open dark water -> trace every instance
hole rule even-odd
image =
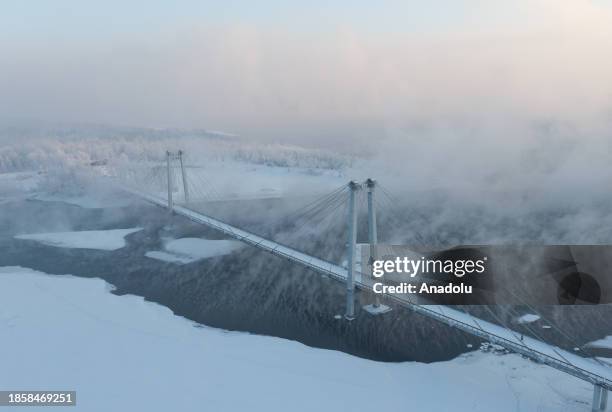
[[[162,250],[161,237],[204,237],[210,239],[222,239],[221,234],[155,207],[141,202],[125,208],[87,209],[65,203],[27,200],[0,204],[0,266],[19,265],[52,274],[70,274],[83,277],[99,277],[116,286],[116,294],[135,294],[168,307],[177,314],[202,324],[220,328],[281,337],[298,341],[310,346],[338,350],[371,359],[386,361],[417,360],[427,362],[450,359],[479,345],[479,340],[461,332],[398,307],[389,313],[375,317],[360,310],[356,320],[349,322],[334,317],[344,312],[344,285],[288,261],[248,247],[224,256],[215,257],[183,265],[162,262],[144,256],[147,251]],[[142,226],[143,231],[128,235],[126,247],[115,251],[57,248],[31,241],[13,239],[14,234],[61,231],[127,228]],[[602,336],[601,328],[612,330],[612,310],[581,308],[577,314],[551,308],[550,316],[573,330],[583,343]],[[359,307],[372,301],[370,293],[358,292]],[[583,322],[586,316],[601,327],[593,328]],[[542,336],[554,333],[543,329]]]

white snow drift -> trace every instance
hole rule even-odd
[[[591,342],[586,345],[587,347],[605,349],[612,349],[612,336],[607,336],[603,338],[592,342]]]
[[[174,315],[166,308],[134,296],[116,296],[109,293],[109,285],[102,280],[67,276],[50,276],[24,268],[0,268],[0,335],[2,339],[0,388],[7,389],[77,390],[77,405],[71,411],[259,411],[372,411],[412,409],[422,411],[587,411],[592,387],[555,370],[526,360],[518,356],[476,352],[451,361],[430,364],[410,363],[382,363],[361,359],[339,352],[312,348],[287,340],[219,330],[207,327],[196,328],[193,322]]]
[[[31,197],[35,200],[53,202],[61,202],[81,207],[86,209],[107,208],[115,208],[126,207],[134,204],[135,199],[124,195],[122,192],[111,192],[111,191],[100,193],[99,188],[97,191],[87,192],[77,195],[73,195],[57,193],[52,194],[46,193],[40,193]]]
[[[198,260],[212,257],[225,255],[244,247],[240,242],[231,240],[213,240],[198,238],[182,238],[167,241],[164,245],[165,251],[151,251],[144,254],[148,257],[164,261],[176,263],[190,263]]]
[[[525,324],[532,323],[540,319],[540,316],[535,314],[528,313],[517,318],[516,321],[519,324]]]
[[[25,240],[33,240],[51,246],[67,248],[98,249],[99,250],[116,250],[126,246],[125,236],[138,231],[142,230],[142,228],[130,228],[128,229],[94,230],[88,231],[58,232],[16,235],[15,238]]]

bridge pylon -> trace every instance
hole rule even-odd
[[[601,412],[605,411],[607,407],[608,395],[608,390],[600,385],[594,385],[593,399],[592,404],[592,412]]]
[[[368,222],[369,260],[367,266],[370,272],[370,277],[372,274],[374,261],[377,260],[377,230],[376,207],[375,193],[376,185],[376,180],[369,178],[364,183],[367,189]],[[380,303],[380,298],[378,294],[375,294],[375,302],[372,304],[366,305],[362,308],[372,315],[377,315],[388,312],[392,309],[388,306]],[[364,265],[362,263],[362,270],[364,269]]]
[[[348,223],[348,242],[347,247],[348,251],[347,256],[347,276],[346,283],[347,295],[345,319],[350,321],[355,318],[354,297],[354,292],[355,288],[354,281],[354,273],[356,257],[357,224],[356,195],[362,185],[354,181],[348,183],[349,192]]]
[[[184,199],[185,203],[189,203],[189,195],[187,179],[186,172],[184,165],[183,158],[183,152],[184,151],[180,150],[175,153],[166,150],[167,181],[167,206],[170,212],[172,212],[174,207],[173,190],[174,186],[173,161],[178,161],[180,166],[181,172],[181,178],[183,187],[184,195]]]

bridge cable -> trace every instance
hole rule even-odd
[[[340,192],[333,197],[326,201],[315,210],[311,212],[306,216],[302,216],[295,220],[297,222],[301,221],[300,225],[293,231],[293,235],[298,237],[302,234],[302,230],[310,223],[314,226],[318,226],[341,206],[346,203],[346,193]]]
[[[322,203],[332,198],[336,195],[346,190],[346,186],[344,185],[338,188],[337,188],[331,192],[324,195],[307,204],[281,218],[287,220],[291,220],[296,219],[306,214],[315,209]]]

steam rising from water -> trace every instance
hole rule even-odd
[[[98,188],[99,183],[89,177],[92,172],[107,170],[112,173],[134,165],[145,168],[162,167],[165,148],[183,148],[188,154],[188,164],[202,165],[209,181],[224,181],[224,187],[247,188],[254,194],[258,188],[267,190],[278,173],[282,174],[282,185],[296,195],[302,190],[308,193],[325,193],[351,179],[377,178],[380,185],[379,204],[380,239],[385,242],[414,244],[421,236],[431,247],[471,243],[502,243],[525,242],[551,244],[576,243],[608,243],[612,241],[612,197],[607,189],[612,183],[612,165],[610,142],[602,131],[587,131],[544,125],[533,125],[528,135],[519,135],[514,141],[494,140],[477,128],[467,135],[454,134],[452,128],[408,128],[381,142],[376,152],[367,157],[350,158],[339,154],[273,145],[263,146],[251,143],[185,138],[147,140],[145,129],[138,139],[109,138],[88,140],[47,138],[6,145],[0,149],[0,164],[4,172],[14,170],[41,170],[39,190],[67,196],[108,193],[109,188]],[[331,241],[341,235],[346,220],[339,213],[329,226]],[[227,203],[223,208],[227,219],[245,217],[242,210],[231,211],[232,203]],[[263,210],[262,225],[273,216],[280,216],[293,210],[268,211]],[[12,193],[11,184],[5,178],[2,183],[4,197]],[[92,162],[106,162],[107,166],[91,166]],[[236,182],[229,181],[228,172],[232,172]],[[297,208],[300,204],[294,199],[290,204]],[[237,209],[245,205],[236,201]],[[253,208],[250,218],[256,220]]]
[[[300,166],[298,159],[308,158],[307,167],[340,169],[346,179],[375,177],[403,202],[395,202],[406,216],[406,226],[391,225],[401,241],[417,227],[441,242],[532,240],[538,242],[610,242],[612,167],[612,41],[612,10],[603,2],[534,0],[515,2],[510,10],[499,1],[469,3],[474,14],[460,25],[437,30],[369,31],[350,23],[310,30],[232,22],[215,26],[204,24],[173,26],[151,33],[103,37],[87,42],[54,38],[0,43],[5,63],[0,81],[0,111],[7,117],[115,124],[208,128],[240,133],[244,153],[261,152],[260,143],[273,141],[330,150],[337,154],[268,148],[258,160],[283,157],[287,166]],[[122,139],[122,129],[113,138],[94,142],[76,136],[67,143],[49,133],[49,139],[28,140],[28,135],[16,137],[8,128],[0,139],[0,168],[4,170],[75,168],[103,158],[127,162],[153,160],[167,149],[183,148],[201,159],[198,150],[211,157],[209,144],[159,139],[160,132],[143,131],[140,139]],[[426,219],[417,224],[415,207]],[[224,157],[217,149],[212,157]]]

